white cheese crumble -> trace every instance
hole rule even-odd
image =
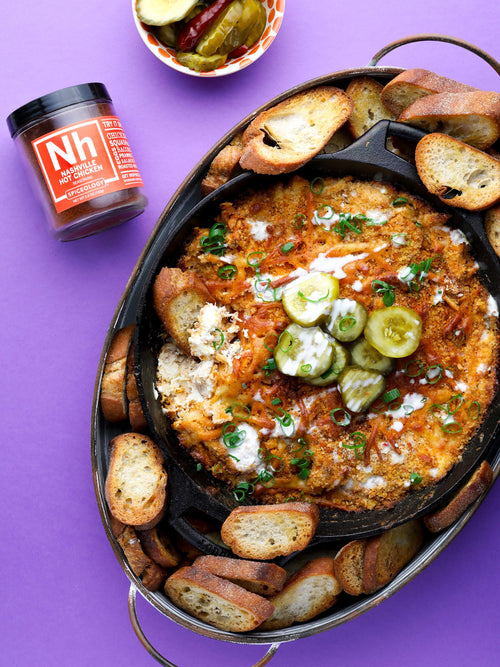
[[[499,313],[498,306],[495,300],[491,294],[488,296],[487,307],[487,315],[490,317],[494,316],[498,317]]]
[[[461,230],[457,229],[452,229],[447,226],[442,226],[442,230],[449,234],[452,244],[454,245],[469,244],[465,235]]]
[[[331,206],[325,205],[319,209],[314,211],[313,216],[311,222],[315,225],[320,226],[326,229],[330,230],[332,226],[338,223],[340,219],[340,215],[334,212]]]
[[[238,325],[230,320],[237,319],[224,306],[220,307],[215,304],[207,303],[200,309],[197,321],[191,330],[188,338],[191,354],[202,360],[212,359],[219,352],[228,363],[241,350],[239,341],[231,343],[229,339],[231,335],[238,332]]]
[[[434,306],[442,302],[443,302],[443,296],[444,292],[443,288],[438,287],[435,292],[432,303]]]
[[[351,286],[353,290],[357,292],[361,292],[363,290],[363,286],[362,282],[358,279],[354,281],[354,282]]]
[[[257,241],[263,241],[268,239],[269,235],[267,228],[269,223],[265,221],[259,220],[248,220],[250,227],[250,232],[253,238]]]

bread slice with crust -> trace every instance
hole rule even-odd
[[[381,94],[381,100],[385,107],[398,117],[402,111],[416,100],[429,95],[437,93],[449,92],[454,93],[464,93],[477,90],[476,88],[463,84],[452,79],[446,78],[428,70],[417,68],[412,68],[401,73],[392,79],[384,88]]]
[[[156,526],[150,529],[138,531],[138,536],[144,551],[153,561],[165,568],[170,568],[178,566],[181,560],[181,556],[166,533],[159,530]]]
[[[500,136],[500,94],[493,92],[474,91],[463,93],[443,93],[427,96],[417,100],[409,106],[405,108],[398,118],[398,122],[403,122],[430,132],[441,132],[456,138],[479,149],[485,149],[493,145]]]
[[[473,502],[483,493],[484,493],[491,483],[493,478],[493,472],[491,466],[487,461],[483,461],[473,474],[469,480],[445,507],[423,518],[427,529],[433,533],[440,532],[449,526],[460,517]]]
[[[110,443],[110,457],[105,486],[105,494],[110,511],[117,520],[125,524],[144,529],[150,528],[157,524],[163,516],[166,500],[167,475],[163,467],[163,457],[157,445],[148,437],[137,433],[124,433],[113,438]]]
[[[500,201],[500,162],[486,153],[445,134],[433,133],[425,136],[418,142],[415,153],[415,160],[418,173],[422,181],[431,194],[437,195],[444,203],[454,207],[461,207],[468,210],[481,210],[491,207]]]
[[[311,503],[292,502],[283,504],[254,506],[244,506],[233,509],[223,524],[221,530],[221,536],[224,543],[230,547],[233,552],[240,557],[259,560],[269,560],[279,556],[286,555],[305,548],[310,542],[315,533],[319,520],[319,511],[317,506]]]
[[[118,535],[117,539],[131,568],[135,575],[139,577],[144,585],[148,590],[155,591],[159,589],[166,578],[166,572],[160,565],[152,561],[144,552],[136,532],[132,526],[125,526],[123,531]]]
[[[284,569],[275,564],[258,562],[233,558],[205,555],[199,557],[194,561],[193,565],[241,586],[247,590],[265,597],[276,594],[283,588],[287,575]]]
[[[257,116],[245,130],[242,138],[243,150],[240,160],[240,167],[264,174],[278,174],[291,172],[303,165],[320,151],[337,129],[345,123],[352,111],[353,103],[345,92],[335,87],[322,86],[296,94]]]
[[[230,143],[223,147],[213,160],[206,175],[201,184],[201,191],[203,196],[205,196],[225,183],[238,173],[242,169],[238,169],[239,163],[243,150],[242,137],[242,133],[239,133],[232,139]]]
[[[423,530],[420,520],[413,520],[402,525],[391,529],[369,540],[366,547],[363,565],[363,591],[370,595],[392,581],[403,568],[419,551],[423,543]]]
[[[357,596],[364,592],[363,585],[363,574],[364,560],[367,543],[367,539],[354,540],[343,546],[336,555],[334,561],[335,574],[344,591],[350,595]]]
[[[199,619],[222,630],[233,632],[245,632],[253,630],[272,614],[274,608],[268,600],[249,591],[229,581],[216,576],[205,570],[200,569],[194,566],[180,568],[167,579],[164,589],[166,594],[174,604]]]
[[[191,331],[198,318],[201,309],[207,302],[214,303],[214,299],[203,282],[199,279],[193,271],[183,271],[177,268],[164,267],[160,272],[155,280],[153,287],[153,301],[155,310],[167,331],[186,354],[190,355],[189,336]]]
[[[385,107],[381,101],[381,93],[384,87],[383,85],[372,77],[361,76],[352,79],[346,90],[347,95],[352,99],[354,105],[352,113],[347,122],[347,124],[354,138],[358,138],[368,131],[374,125],[381,120],[395,120],[396,116]]]
[[[485,229],[487,237],[496,254],[500,257],[500,206],[496,206],[486,211],[485,218]]]
[[[126,420],[128,415],[128,402],[126,392],[127,370],[127,357],[134,330],[134,325],[130,325],[118,330],[113,336],[106,355],[101,385],[100,403],[104,418],[111,422],[118,422]]]
[[[342,589],[335,575],[333,558],[321,557],[307,563],[288,580],[282,591],[273,596],[270,600],[274,607],[274,612],[259,628],[264,631],[279,629],[291,626],[294,622],[305,622],[315,617],[333,606]]]

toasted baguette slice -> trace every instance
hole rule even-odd
[[[367,543],[366,539],[353,540],[340,549],[334,560],[335,574],[344,591],[350,595],[356,596],[363,593],[363,571],[364,559]]]
[[[128,402],[126,392],[127,370],[127,357],[135,325],[130,325],[118,330],[114,335],[107,352],[102,378],[100,402],[104,418],[111,422],[118,422],[126,420],[128,415]]]
[[[485,229],[488,239],[496,254],[500,257],[500,205],[487,210],[485,217]]]
[[[276,564],[259,562],[207,555],[198,558],[194,561],[193,565],[241,586],[247,590],[265,597],[276,594],[282,589],[286,579],[286,571]]]
[[[416,100],[435,93],[451,92],[452,93],[463,93],[473,91],[477,89],[448,78],[440,76],[430,71],[418,68],[414,68],[405,71],[398,75],[385,86],[381,94],[381,100],[385,107],[398,117],[402,111]]]
[[[206,175],[201,184],[201,191],[203,196],[205,196],[225,183],[237,174],[240,159],[243,151],[242,138],[242,133],[238,133],[233,140],[220,151],[213,160]]]
[[[132,430],[136,432],[144,432],[147,428],[147,421],[143,411],[139,396],[134,370],[134,345],[132,341],[127,358],[127,374],[126,391],[128,403],[128,417]]]
[[[309,543],[314,535],[319,521],[319,511],[316,505],[308,503],[292,502],[283,504],[256,506],[246,506],[234,508],[223,524],[221,530],[221,536],[224,543],[230,547],[235,554],[241,557],[259,560],[268,560],[282,555],[286,555],[305,548]]]
[[[202,281],[191,271],[185,271],[175,268],[164,267],[156,278],[153,288],[153,296],[154,308],[167,331],[186,354],[190,354],[189,337],[190,332],[198,318],[201,309],[207,302],[214,303],[214,299]]]
[[[135,433],[127,433],[116,436],[110,443],[110,461],[105,486],[105,493],[110,511],[117,520],[129,525],[144,529],[153,527],[161,518],[165,509],[167,476],[163,466],[163,458],[157,445],[148,437]]]
[[[424,137],[418,142],[415,153],[416,165],[420,178],[430,193],[438,196],[445,203],[454,207],[461,207],[468,210],[482,210],[490,207],[500,201],[500,162],[487,154],[456,139],[440,133],[432,133]]]
[[[353,104],[345,92],[337,88],[324,86],[299,93],[258,115],[245,131],[242,138],[243,150],[240,160],[240,167],[264,174],[278,174],[290,172],[303,165],[320,151],[337,129],[343,125],[352,112]]]
[[[174,604],[199,619],[222,630],[234,632],[246,632],[254,629],[273,613],[273,605],[264,598],[254,594],[231,582],[216,576],[207,571],[192,566],[180,568],[169,577],[165,584],[165,592]]]
[[[333,558],[323,557],[311,561],[306,564],[289,579],[282,591],[273,596],[270,600],[274,607],[274,613],[261,625],[260,630],[273,630],[288,627],[297,622],[306,622],[333,606],[342,589],[334,573],[334,563]]]
[[[158,564],[153,562],[143,551],[135,530],[130,526],[126,526],[117,539],[132,570],[136,576],[140,577],[145,587],[149,590],[154,591],[158,590],[166,579],[166,572]]]
[[[445,507],[423,518],[427,529],[433,533],[440,532],[449,526],[458,519],[473,502],[483,493],[484,493],[491,483],[493,478],[493,472],[491,466],[487,461],[483,461],[473,474],[470,479]]]
[[[371,77],[358,77],[352,79],[346,90],[347,95],[352,99],[354,105],[353,110],[347,124],[354,138],[358,138],[365,133],[380,120],[395,120],[396,116],[387,109],[381,102],[381,93],[383,89],[383,85]]]
[[[170,568],[178,566],[181,560],[180,556],[170,539],[165,533],[160,531],[156,526],[150,529],[139,531],[138,536],[144,551],[153,561],[165,568]]]
[[[369,539],[366,547],[363,568],[363,588],[365,593],[371,594],[389,583],[418,552],[423,544],[423,532],[421,522],[418,520],[414,520],[389,530],[376,537]]]
[[[444,93],[427,96],[416,101],[404,110],[397,120],[418,127],[430,132],[438,131],[456,138],[479,149],[484,149],[493,145],[500,136],[500,94],[492,92],[475,91],[463,93]]]

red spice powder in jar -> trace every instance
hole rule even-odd
[[[7,124],[31,179],[32,185],[42,204],[53,236],[63,242],[91,235],[122,223],[142,213],[148,203],[142,191],[143,183],[119,119],[116,115],[107,89],[102,83],[88,83],[62,89],[29,102],[8,116]]]

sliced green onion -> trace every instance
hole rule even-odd
[[[425,378],[428,383],[429,384],[433,385],[440,381],[442,377],[443,370],[443,366],[440,364],[436,364],[427,367],[425,371]],[[436,375],[433,374],[434,368],[438,371]]]
[[[196,469],[198,472],[202,470],[202,465],[201,463],[197,463],[196,468]]]
[[[309,363],[305,363],[307,364],[302,364],[300,368],[301,368],[301,371],[305,373],[309,373],[311,371],[312,367],[313,366]]]
[[[447,404],[448,412],[451,415],[456,413],[465,401],[464,395],[462,393],[458,393],[449,400]]]
[[[384,402],[384,403],[388,404],[390,403],[401,396],[400,390],[398,388],[394,388],[394,389],[388,391],[383,394],[382,398]]]
[[[462,347],[465,343],[466,339],[466,335],[465,331],[461,328],[457,328],[453,333],[453,337],[452,340],[453,344],[457,347]]]
[[[224,342],[224,333],[218,328],[214,331],[219,332],[220,336],[219,340],[214,340],[213,342],[213,346],[216,351],[220,349],[222,346]]]
[[[254,490],[254,484],[250,482],[240,482],[235,488],[233,493],[235,498],[238,502],[242,502],[247,496],[253,494]]]
[[[347,316],[343,316],[339,322],[339,327],[340,331],[347,331],[355,326],[357,320],[356,319],[353,315],[345,315]]]
[[[288,254],[291,250],[295,248],[295,244],[292,242],[288,242],[279,247],[281,251],[284,254]]]
[[[422,361],[418,360],[409,360],[406,364],[403,372],[410,378],[415,378],[421,375],[424,369],[424,365]],[[417,366],[416,370],[412,366]]]
[[[314,303],[318,303],[327,299],[330,293],[330,291],[328,288],[326,295],[322,296],[317,299],[313,299],[309,298],[303,294],[303,292],[299,290],[298,292],[298,296],[303,299],[309,302]]]
[[[268,359],[266,363],[263,367],[264,372],[266,376],[270,375],[271,373],[277,369],[277,365],[275,359],[272,357]]]
[[[338,407],[330,411],[330,415],[333,421],[336,425],[344,427],[349,425],[351,421],[351,415],[343,408]],[[342,415],[338,420],[335,413],[342,413]]]
[[[234,418],[238,419],[243,420],[247,419],[250,415],[251,411],[249,407],[239,402],[235,402],[225,411],[231,414]]]
[[[228,422],[230,423],[225,424],[222,431],[223,437],[223,442],[225,446],[229,448],[233,448],[237,447],[245,440],[246,436],[246,432],[242,429],[238,429],[237,425],[233,422]],[[229,428],[235,429],[229,432]]]
[[[462,425],[457,422],[453,421],[449,422],[442,425],[441,428],[444,432],[451,434],[456,434],[460,433],[463,429]]]
[[[395,247],[400,247],[407,246],[411,244],[411,237],[407,234],[403,232],[395,233],[390,236],[391,241]]]
[[[297,213],[294,218],[292,223],[292,227],[297,230],[302,228],[304,225],[307,219],[305,214],[303,213]]]
[[[256,479],[256,483],[259,483],[266,488],[269,488],[273,486],[275,482],[274,474],[270,471],[266,470],[261,470]]]
[[[320,220],[329,220],[333,217],[334,213],[333,208],[329,205],[325,204],[320,207],[320,208],[316,210],[316,217]],[[326,208],[326,212],[324,215],[320,214],[321,213],[319,212]]]
[[[399,196],[392,202],[392,206],[397,207],[405,205],[408,201],[409,200],[405,197]]]
[[[279,338],[278,334],[274,332],[270,332],[264,337],[263,344],[266,349],[270,352],[272,353],[276,345]],[[276,339],[276,341],[272,348],[266,343],[266,340],[273,335]]]
[[[299,446],[297,449],[293,450],[292,449],[292,453],[296,453],[300,451],[305,447],[307,446],[307,444],[304,438],[300,437],[302,438],[298,438],[298,442],[297,440]]]
[[[229,457],[236,461],[237,462],[241,461],[240,460],[239,458],[231,454],[229,454]]]
[[[282,400],[279,398],[273,398],[271,402],[272,405],[280,405],[282,404]]]
[[[248,265],[254,268],[259,267],[266,257],[266,253],[262,251],[255,251],[248,254],[246,260]],[[255,260],[251,258],[255,258]]]
[[[354,432],[349,435],[354,441],[354,444],[350,445],[342,443],[342,447],[354,450],[357,459],[361,459],[366,446],[366,437],[363,433],[359,432]]]
[[[231,264],[230,264],[219,268],[218,273],[219,277],[220,277],[225,280],[229,280],[233,278],[236,274],[237,273],[237,269],[235,265]]]
[[[319,177],[315,177],[310,183],[309,188],[310,186],[310,189],[313,193],[314,194],[318,195],[322,193],[324,188],[324,182],[323,178]]]
[[[480,403],[476,400],[470,403],[467,407],[467,411],[471,419],[476,420],[479,418],[481,409]]]
[[[422,481],[422,477],[417,473],[412,473],[410,476],[410,480],[411,484],[416,485],[420,484]]]

